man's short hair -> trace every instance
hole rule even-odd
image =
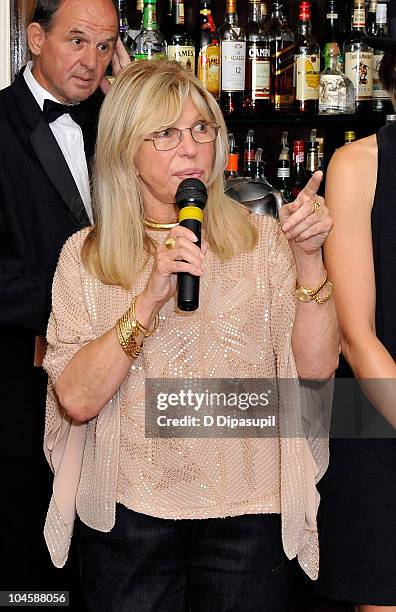
[[[45,32],[49,32],[52,26],[53,19],[55,14],[60,8],[65,0],[36,0],[36,2],[31,22],[39,23]],[[111,0],[113,4],[118,16],[119,16],[118,6],[115,0]]]
[[[65,0],[37,0],[35,6],[31,22],[39,23],[46,32],[50,30],[54,16],[61,6]]]

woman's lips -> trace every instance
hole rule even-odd
[[[175,177],[176,176],[183,179],[188,178],[194,178],[201,179],[204,174],[204,170],[200,170],[196,169],[198,170],[188,170],[176,173]]]

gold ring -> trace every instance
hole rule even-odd
[[[176,239],[175,237],[169,237],[164,243],[167,249],[172,250],[170,249],[174,249],[175,245]]]
[[[321,204],[318,200],[314,199],[313,201],[313,205],[312,214],[319,212],[321,205]]]

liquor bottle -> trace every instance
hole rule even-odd
[[[127,16],[127,0],[117,0],[117,4],[119,16],[119,36],[124,45],[127,46],[127,41],[129,26]]]
[[[254,181],[267,183],[265,175],[265,162],[262,158],[263,150],[262,148],[257,148],[254,161],[252,164],[251,173],[251,177]]]
[[[235,142],[235,137],[233,133],[228,133],[229,153],[227,162],[227,166],[225,172],[225,176],[227,179],[238,178],[239,154],[239,149]]]
[[[282,149],[277,160],[276,177],[276,181],[275,186],[281,194],[285,202],[291,202],[293,198],[291,189],[290,172],[290,158],[289,149],[287,141],[288,136],[288,132],[284,131],[282,134]]]
[[[136,38],[140,32],[142,28],[143,12],[143,0],[137,0],[136,5],[136,9],[133,15],[130,23],[130,27],[128,33],[127,44],[127,48],[130,54],[133,54],[133,42]]]
[[[319,142],[316,141],[317,130],[313,128],[310,132],[310,139],[307,144],[306,165],[306,172],[309,179],[319,168]]]
[[[293,74],[294,70],[294,60],[295,42],[294,35],[288,26],[287,21],[282,12],[282,3],[276,0],[272,5],[271,15],[268,28],[269,32],[271,59],[271,97],[275,112],[293,109],[294,99]]]
[[[172,16],[171,23],[166,33],[167,53],[168,60],[179,62],[184,68],[190,72],[195,73],[195,42],[193,38],[188,32],[184,24],[184,0],[172,0]]]
[[[351,114],[355,113],[355,90],[351,81],[340,69],[338,61],[339,53],[338,45],[335,42],[328,50],[328,54],[329,66],[320,74],[319,95],[319,113],[327,115],[332,114]]]
[[[379,78],[379,67],[385,52],[374,48],[373,53],[373,83],[372,106],[372,110],[377,112],[393,113],[393,107],[388,92],[383,88]],[[387,4],[378,3],[376,11],[376,21],[375,36],[381,38],[386,38],[388,35],[387,20]]]
[[[173,6],[172,0],[167,0],[166,4],[166,8],[163,13],[162,16],[160,24],[160,30],[162,33],[166,33],[171,26],[172,20],[172,4]]]
[[[365,33],[365,4],[364,0],[354,0],[353,23],[351,35],[345,42],[345,74],[352,82],[355,89],[356,105],[357,111],[370,110],[371,106],[373,75],[373,51],[367,44],[364,39]]]
[[[377,28],[376,23],[376,18],[377,0],[370,0],[368,14],[366,24],[366,31],[367,35],[371,37],[375,37]]]
[[[350,144],[356,140],[356,134],[354,131],[350,130],[346,130],[344,134],[344,143],[345,145]]]
[[[254,130],[248,130],[244,147],[244,153],[243,162],[244,160],[243,170],[244,176],[251,176],[252,170],[252,164],[255,160],[256,149],[256,145],[254,141]]]
[[[257,112],[269,109],[271,104],[270,77],[270,54],[269,39],[262,29],[260,21],[260,0],[249,0],[249,12],[246,30],[247,49],[246,54],[246,68],[245,91],[243,103],[244,110],[252,112]]]
[[[318,170],[324,171],[324,137],[316,137],[316,141],[318,144]]]
[[[197,59],[197,77],[204,85],[209,92],[218,100],[220,96],[220,46],[219,35],[213,20],[211,9],[211,0],[201,0],[200,7],[200,27],[198,36]]]
[[[386,125],[393,124],[396,120],[396,114],[394,113],[390,114],[387,114],[386,117]]]
[[[134,42],[134,60],[145,59],[154,60],[165,59],[166,55],[166,44],[162,35],[157,29],[156,12],[156,0],[144,0],[143,19],[142,29]]]
[[[329,68],[329,53],[332,46],[336,44],[338,45],[339,51],[338,61],[340,70],[343,71],[343,57],[341,52],[342,46],[339,25],[339,16],[337,4],[337,0],[327,0],[325,30],[325,43],[322,54],[323,58],[323,63],[324,69]]]
[[[299,4],[298,33],[296,44],[296,52],[294,61],[295,79],[295,105],[298,112],[313,114],[318,112],[319,88],[320,60],[320,48],[318,43],[312,36],[310,1],[301,0]]]
[[[266,34],[268,34],[268,11],[267,2],[265,1],[261,1],[260,4],[260,15],[259,19],[261,27],[261,30]]]
[[[242,103],[245,85],[246,40],[243,28],[238,25],[238,16],[236,10],[236,0],[226,0],[226,12],[225,23],[220,27],[219,31],[221,43],[221,87],[220,104],[224,114],[228,115],[237,113],[242,110]]]
[[[303,189],[306,184],[308,179],[304,164],[304,140],[295,140],[293,143],[293,163],[291,175],[291,191],[293,199],[295,199],[300,191]]]

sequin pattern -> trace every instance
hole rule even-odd
[[[46,523],[46,540],[54,563],[60,567],[66,561],[71,522],[65,519],[75,502],[81,520],[99,530],[108,531],[114,523],[115,502],[119,501],[137,511],[166,518],[200,518],[264,512],[282,512],[284,549],[290,558],[298,554],[306,573],[315,578],[318,563],[316,523],[309,525],[306,519],[309,490],[315,489],[315,476],[327,461],[324,445],[317,445],[314,458],[304,439],[144,439],[144,381],[146,377],[185,378],[286,377],[295,378],[297,374],[291,348],[291,333],[295,310],[294,286],[295,274],[292,256],[276,222],[271,217],[252,217],[259,230],[259,244],[254,251],[223,262],[209,252],[205,262],[205,273],[201,281],[200,308],[192,313],[179,313],[172,298],[161,310],[159,330],[144,342],[144,350],[133,363],[117,394],[94,420],[88,423],[82,465],[66,465],[67,447],[72,443],[52,390],[55,380],[79,347],[109,330],[130,305],[131,297],[142,291],[150,273],[150,261],[130,293],[118,287],[104,285],[87,274],[81,264],[80,251],[87,229],[69,239],[62,252],[54,283],[53,308],[48,330],[49,349],[45,361],[50,380],[46,416],[46,454],[54,470],[59,492],[67,471],[78,471],[75,490],[62,495],[54,493]],[[299,397],[290,397],[290,418],[299,420]],[[167,233],[150,233],[155,240],[164,240]]]

